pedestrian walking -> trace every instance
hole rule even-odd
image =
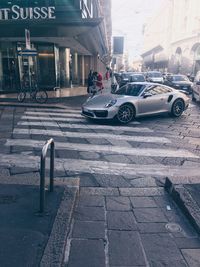
[[[91,69],[88,75],[87,86],[87,92],[90,93],[90,87],[93,86],[93,72]]]
[[[103,86],[103,78],[101,73],[97,73],[97,83],[96,81],[97,90],[101,92],[102,94]]]
[[[103,85],[102,78],[103,80],[102,75],[102,74],[97,72],[96,70],[94,73],[93,71],[92,79],[93,77],[92,81],[92,85],[89,88],[89,92],[93,97],[99,90],[102,94]]]
[[[107,81],[108,81],[110,77],[110,69],[107,67],[106,66],[106,70],[105,77]]]

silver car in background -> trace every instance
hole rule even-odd
[[[159,83],[164,83],[164,81],[162,73],[158,71],[150,71],[146,73],[146,81],[150,82]]]
[[[129,83],[124,86],[120,88],[113,94],[109,94],[95,95],[94,97],[90,97],[82,106],[82,115],[89,118],[98,119],[112,119],[116,118],[119,122],[124,124],[128,123],[137,117],[147,115],[163,113],[169,113],[176,117],[180,117],[184,110],[186,110],[189,104],[189,97],[182,92],[161,84],[152,83],[144,82],[137,83]]]

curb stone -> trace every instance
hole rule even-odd
[[[164,189],[165,187],[165,189],[173,199],[178,206],[188,219],[191,224],[192,224],[196,231],[200,234],[200,209],[196,202],[188,191],[184,186],[185,185],[179,185],[175,186],[171,181],[169,178],[166,178]]]
[[[45,248],[43,256],[41,260],[40,265],[42,267],[46,267],[50,266],[54,267],[62,266],[64,258],[64,253],[68,235],[70,230],[70,226],[73,212],[78,195],[78,189],[74,187],[74,188],[65,187],[64,193],[63,194],[63,198],[57,213],[48,242]]]

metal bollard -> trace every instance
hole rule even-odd
[[[46,160],[46,156],[48,149],[49,145],[51,146],[50,149],[50,180],[49,191],[52,192],[53,192],[54,188],[54,168],[55,150],[55,146],[53,138],[50,138],[45,144],[42,149],[40,164],[40,207],[39,212],[42,213],[44,212],[45,206],[45,170]]]

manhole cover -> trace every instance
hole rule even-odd
[[[15,203],[17,199],[17,196],[13,195],[0,195],[0,204],[8,204]]]
[[[166,229],[170,231],[171,232],[176,232],[174,233],[178,232],[182,232],[182,229],[179,224],[173,223],[169,223],[165,225]]]

